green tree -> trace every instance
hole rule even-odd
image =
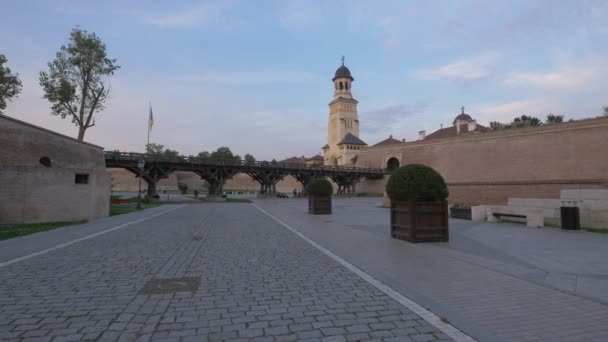
[[[244,157],[245,163],[248,164],[253,164],[257,161],[256,160],[254,156],[250,154],[246,154]]]
[[[604,116],[608,116],[608,106],[604,106],[603,109],[603,114]]]
[[[204,160],[208,160],[210,157],[210,153],[207,151],[203,151],[198,153],[197,158]]]
[[[104,104],[110,92],[110,85],[105,83],[105,77],[112,75],[120,68],[116,63],[116,59],[111,59],[107,57],[105,44],[94,34],[76,27],[71,31],[68,45],[61,47],[53,61],[48,64],[48,70],[40,73],[39,81],[44,91],[44,98],[48,99],[51,103],[52,114],[63,118],[70,117],[75,125],[79,127],[78,140],[82,141],[86,130],[95,125],[94,115],[104,109]]]
[[[22,88],[22,84],[17,73],[13,74],[10,68],[4,65],[7,61],[6,56],[0,53],[0,114],[5,109],[7,105],[6,100],[10,101],[14,97],[15,97],[20,93]]]
[[[146,145],[146,153],[152,154],[156,154],[158,155],[163,154],[163,153],[165,149],[164,145],[160,144],[152,143]]]
[[[232,162],[240,161],[240,156],[238,155],[234,155],[228,147],[219,147],[218,149],[210,154],[210,159],[215,161]]]
[[[179,153],[177,150],[165,149],[162,154],[163,154],[164,157],[171,158],[177,158],[179,157]]]
[[[524,127],[534,126],[538,126],[542,125],[542,121],[539,119],[535,117],[526,115],[522,115],[519,117],[517,117],[513,120],[512,125],[517,128]]]
[[[545,124],[562,123],[564,118],[564,116],[562,115],[555,115],[551,113],[549,113],[545,121]]]

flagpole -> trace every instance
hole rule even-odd
[[[150,124],[150,120],[151,104],[151,100],[149,103],[149,110],[147,124],[148,130],[147,139],[147,143],[145,151],[147,154],[149,146],[150,142],[150,131],[151,129]]]

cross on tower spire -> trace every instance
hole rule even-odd
[[[343,55],[341,59],[342,63],[342,66],[344,66],[345,57]]]
[[[463,105],[461,108],[461,113],[464,114],[465,107]]]

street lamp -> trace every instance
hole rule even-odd
[[[141,183],[142,173],[144,169],[145,164],[145,160],[141,159],[139,159],[137,164],[139,172],[139,187],[138,196],[137,209],[141,209],[142,206],[141,201]]]

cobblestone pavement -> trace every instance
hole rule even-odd
[[[276,341],[300,340],[345,341],[365,340],[402,341],[448,341],[448,337],[433,326],[248,204],[218,204],[187,206],[132,225],[0,268],[0,340],[5,341],[206,341],[233,340]],[[172,292],[179,283],[173,283],[159,289],[162,294],[139,294],[145,284],[152,279],[170,279],[194,278],[200,282],[195,292]],[[15,239],[14,244],[26,243],[27,239]],[[62,229],[57,229],[54,234],[62,234]]]
[[[595,272],[600,277],[606,277],[606,246],[600,246],[607,236],[601,234],[564,232],[550,228],[542,229],[528,229],[520,225],[479,223],[461,220],[450,220],[450,242],[417,244],[391,239],[389,233],[389,210],[378,207],[382,199],[358,198],[336,198],[333,202],[333,215],[307,215],[305,200],[273,200],[255,201],[258,205],[309,238],[438,315],[445,318],[469,335],[483,341],[608,341],[608,307],[600,295],[608,292],[605,283],[597,282],[598,290],[588,293],[600,299],[564,291],[562,287],[556,289],[555,283],[534,279],[538,273],[567,271],[580,273]]]

